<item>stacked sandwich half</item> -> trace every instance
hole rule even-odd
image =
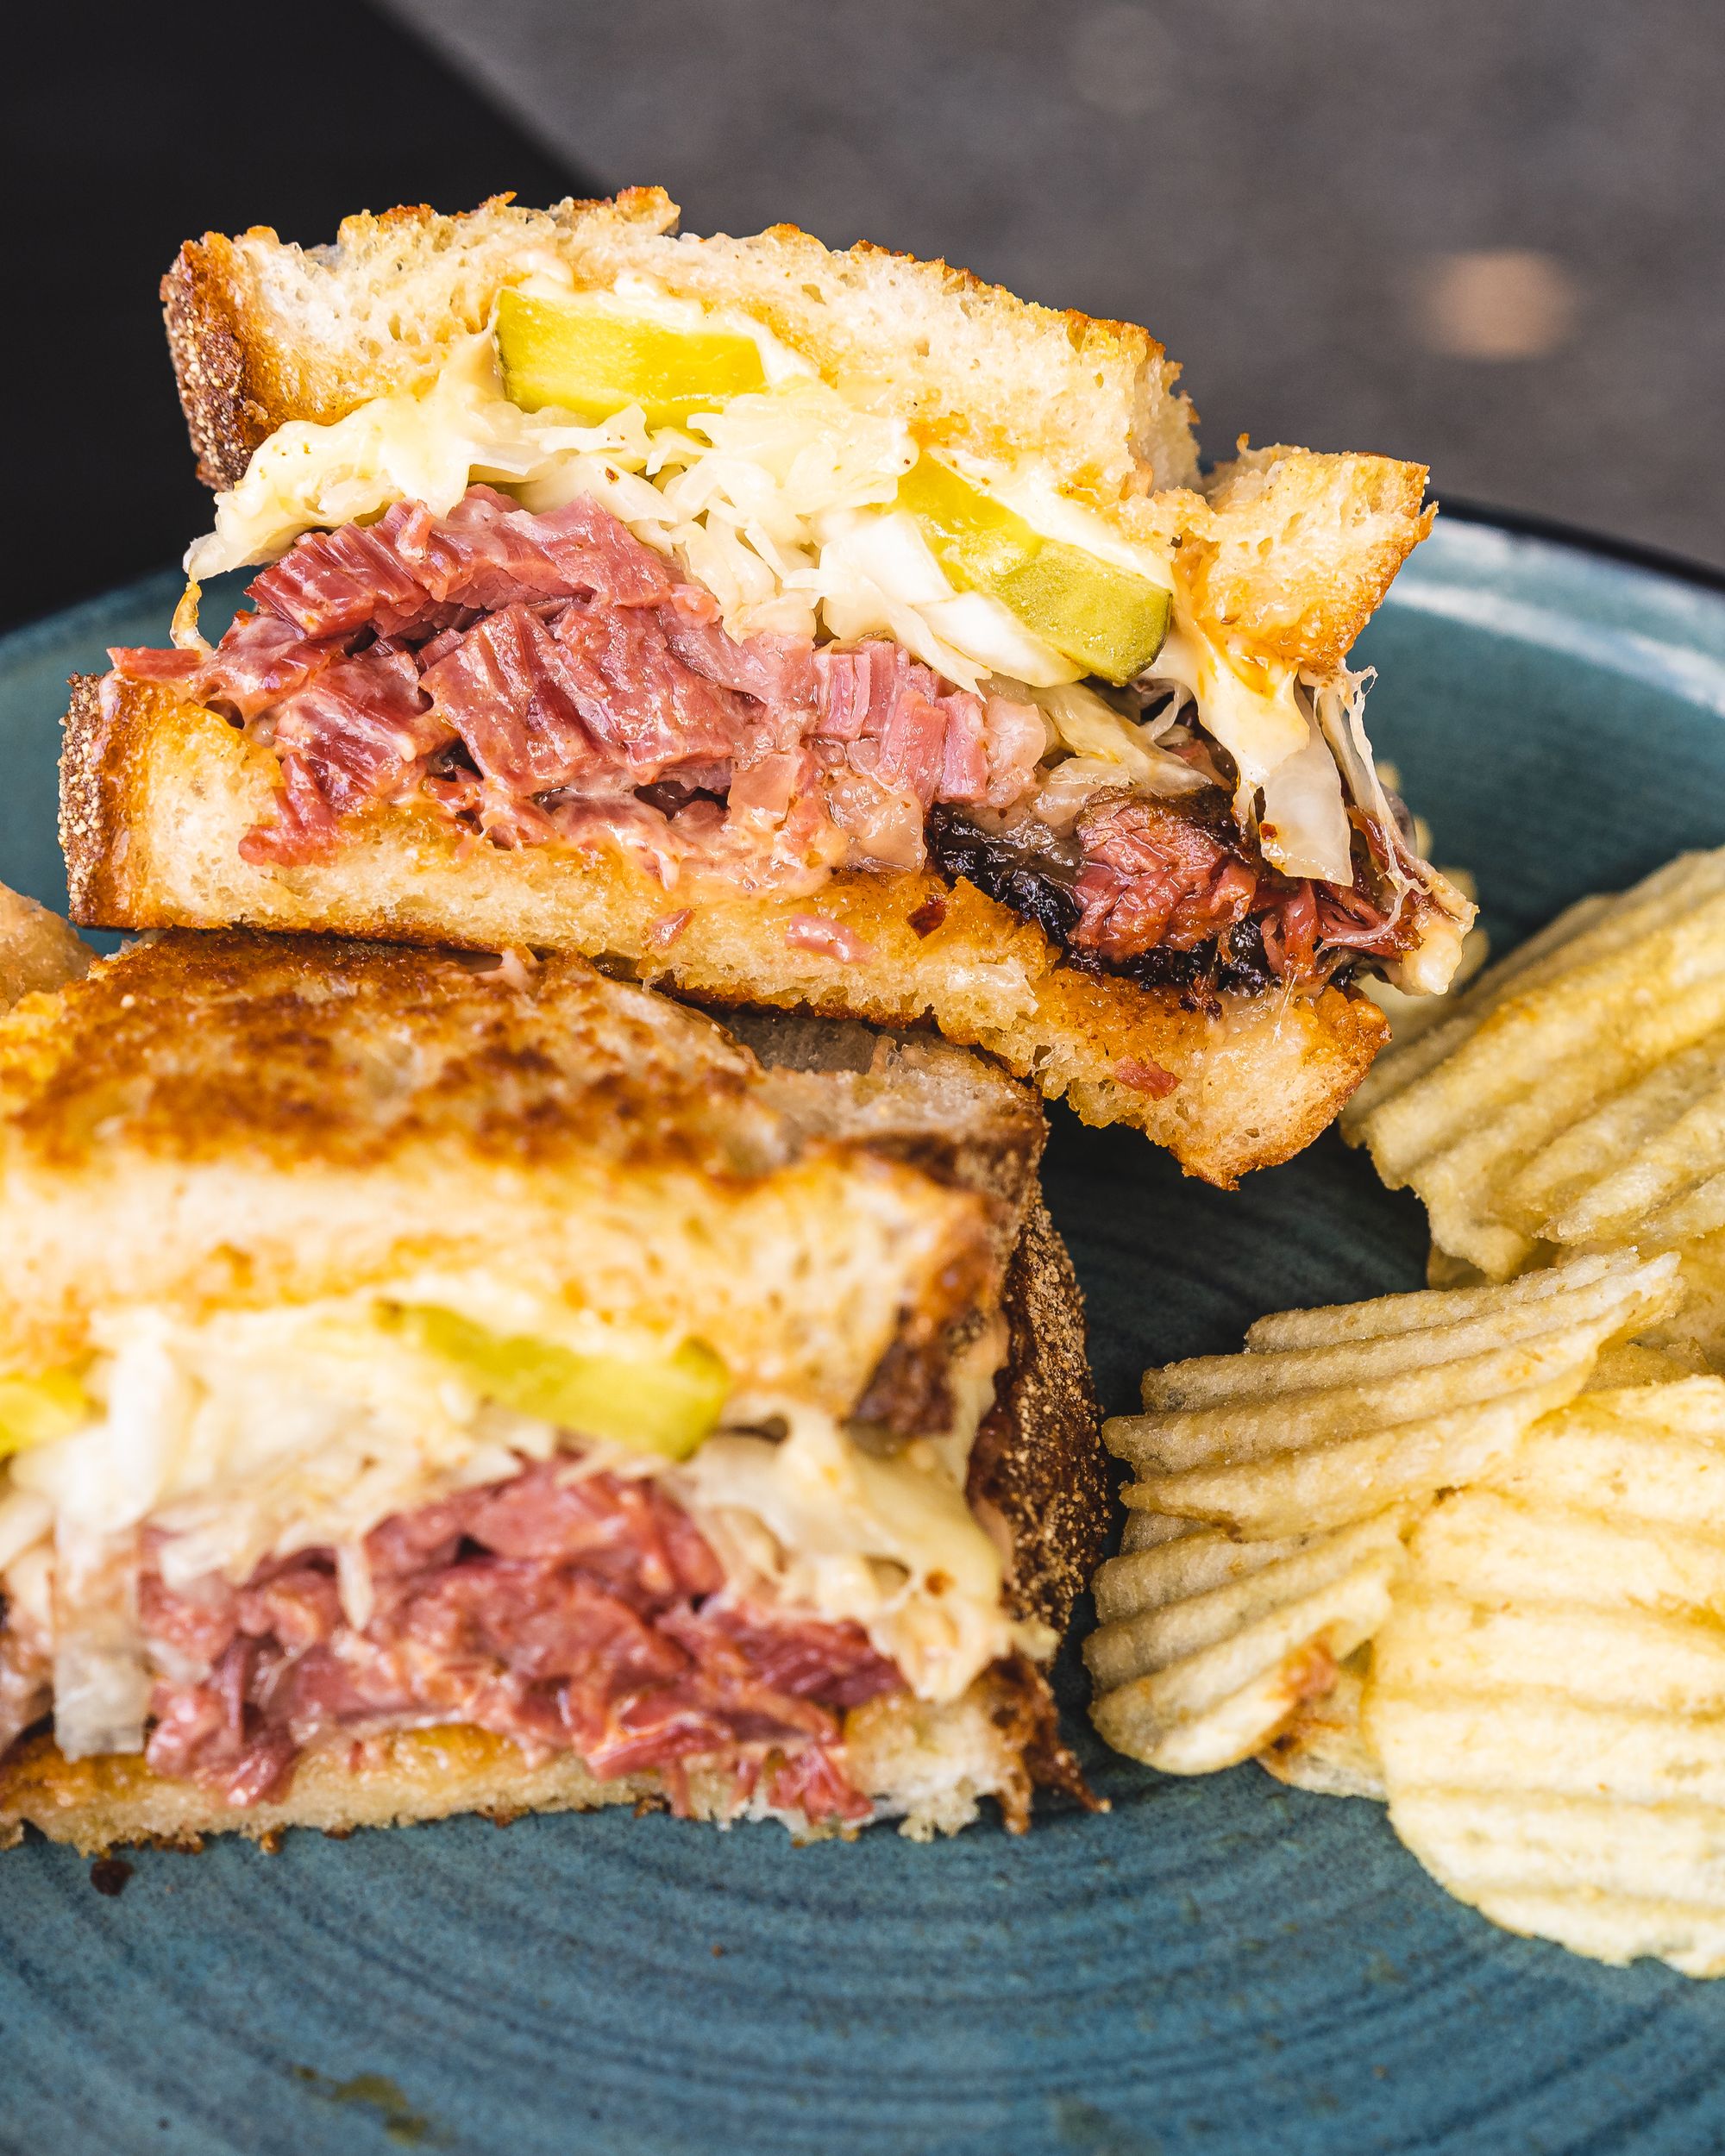
[[[963,1825],[986,1793],[1022,1822],[1035,1779],[1067,1775],[1042,1674],[1098,1539],[1102,1495],[1074,1284],[1035,1194],[1040,1119],[1013,1082],[953,1050],[789,1032],[756,1056],[708,1021],[568,959],[479,964],[447,955],[240,932],[150,942],[15,1010],[0,1033],[0,1441],[13,1449],[1,1515],[0,1751],[48,1710],[53,1725],[0,1765],[0,1814],[94,1846],[122,1838],[663,1796],[685,1811],[767,1810],[812,1827],[896,1813],[919,1829]]]
[[[76,1843],[648,1800],[709,1818],[770,1813],[805,1833],[896,1816],[918,1833],[963,1826],[987,1795],[1019,1827],[1038,1783],[1081,1793],[1044,1674],[1101,1539],[1106,1507],[1076,1282],[1038,1194],[1042,1089],[1093,1121],[1130,1121],[1218,1183],[1306,1144],[1358,1083],[1386,1030],[1362,976],[1440,990],[1470,918],[1374,770],[1347,649],[1427,521],[1418,467],[1283,448],[1245,454],[1202,480],[1176,372],[1141,331],[1036,309],[944,269],[775,231],[749,241],[675,239],[669,202],[649,190],[603,204],[358,218],[312,254],[260,232],[187,246],[164,288],[184,403],[217,511],[166,644],[73,685],[61,824],[77,920],[160,934],[91,968],[26,918],[0,1069],[0,1833],[30,1824]],[[210,642],[198,582],[246,568],[250,605]]]

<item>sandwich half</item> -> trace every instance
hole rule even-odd
[[[310,1824],[332,1831],[442,1815],[649,1802],[707,1819],[774,1815],[805,1836],[893,1818],[918,1837],[963,1827],[991,1797],[1017,1830],[1040,1783],[1085,1795],[1060,1736],[1044,1670],[1102,1539],[1105,1489],[1076,1281],[1037,1190],[1043,1114],[1029,1089],[948,1044],[761,1019],[756,1053],[706,1018],[564,956],[543,962],[227,931],[147,939],[0,1020],[0,1843],[31,1827],[80,1847]]]
[[[334,247],[305,252],[264,230],[188,244],[164,285],[171,345],[216,527],[187,556],[193,580],[260,564],[248,611],[211,649],[189,592],[171,649],[115,651],[110,674],[76,684],[65,749],[63,829],[76,920],[110,926],[250,924],[467,946],[579,950],[715,1004],[808,1007],[981,1044],[1090,1121],[1133,1123],[1218,1183],[1295,1152],[1333,1118],[1386,1034],[1356,977],[1371,969],[1414,992],[1446,985],[1471,909],[1421,857],[1410,817],[1375,773],[1347,652],[1429,520],[1423,467],[1378,457],[1268,448],[1201,473],[1190,409],[1161,349],[1141,329],[1037,307],[950,269],[861,248],[840,254],[789,227],[744,239],[674,237],[675,205],[655,189],[605,202],[350,218]]]

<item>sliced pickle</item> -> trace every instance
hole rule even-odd
[[[530,298],[507,287],[499,296],[496,335],[499,358],[510,400],[529,411],[555,404],[597,424],[630,404],[640,404],[649,428],[684,424],[693,412],[714,410],[732,397],[767,386],[759,348],[749,336],[724,331],[671,328],[648,319],[618,315],[582,301]]]
[[[673,1354],[655,1359],[583,1354],[534,1336],[503,1336],[447,1309],[433,1306],[405,1306],[396,1313],[400,1328],[422,1348],[448,1362],[484,1395],[519,1413],[555,1424],[576,1434],[681,1459],[688,1457],[714,1429],[730,1389],[730,1375],[722,1359],[699,1341],[687,1341]]]
[[[953,581],[994,598],[1035,634],[1087,671],[1118,685],[1132,680],[1154,659],[1168,631],[1170,594],[1151,581],[1064,542],[1044,537],[1020,516],[978,490],[950,467],[925,454],[900,481],[897,504],[913,517]]]
[[[66,1369],[33,1378],[14,1376],[0,1377],[0,1458],[65,1437],[91,1420],[95,1410],[76,1369]]]

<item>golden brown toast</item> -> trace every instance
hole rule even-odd
[[[85,1247],[116,1234],[119,1187],[164,1157],[225,1210],[230,1278],[200,1284],[228,1302],[269,1295],[256,1233],[276,1185],[326,1161],[369,1192],[423,1257],[425,1224],[400,1222],[404,1173],[433,1144],[467,1162],[468,1208],[499,1169],[519,1197],[543,1177],[556,1190],[570,1148],[604,1155],[645,1256],[677,1269],[689,1256],[653,1193],[666,1169],[708,1180],[707,1230],[722,1240],[727,1264],[757,1274],[742,1240],[763,1230],[758,1203],[724,1218],[725,1189],[755,1201],[815,1161],[843,1168],[846,1179],[806,1195],[831,1210],[833,1238],[869,1232],[858,1214],[889,1205],[901,1238],[924,1229],[905,1192],[920,1187],[964,1230],[919,1312],[900,1304],[896,1348],[978,1293],[978,1270],[1003,1250],[1009,1354],[971,1457],[969,1501],[1007,1538],[1011,1609],[1061,1632],[1100,1551],[1107,1520],[1106,1484],[1076,1278],[1034,1187],[1043,1121],[1032,1097],[995,1069],[934,1038],[897,1039],[770,1014],[750,1022],[747,1050],[703,1019],[563,962],[511,986],[442,954],[232,935],[165,937],[107,962],[71,992],[34,997],[0,1026],[0,1206],[19,1218],[21,1163],[40,1177],[39,1207],[88,1208],[65,1239]],[[219,1830],[266,1838],[298,1823],[336,1833],[477,1810],[494,1814],[668,1800],[655,1774],[600,1782],[572,1756],[532,1762],[505,1738],[456,1727],[330,1739],[307,1753],[284,1801],[234,1811],[201,1785],[157,1776],[135,1754],[68,1761],[42,1733],[0,1758],[0,1846],[30,1826],[89,1852],[138,1839],[185,1843]],[[991,1796],[1014,1827],[1026,1822],[1033,1779],[1080,1789],[1041,1676],[1023,1661],[985,1670],[959,1699],[937,1705],[895,1694],[850,1714],[846,1756],[855,1784],[917,1837],[963,1827]],[[133,1247],[130,1263],[105,1258],[85,1293],[173,1300],[172,1268]],[[775,1215],[779,1269],[833,1273],[834,1244],[797,1247]],[[696,1772],[689,1793],[696,1815],[725,1816],[729,1783]],[[542,1222],[524,1208],[506,1263],[518,1271]],[[780,1293],[772,1315],[806,1330],[808,1312]],[[929,1285],[897,1250],[899,1288]],[[545,1262],[568,1268],[567,1244]]]
[[[0,1021],[0,1365],[34,1370],[81,1354],[92,1313],[147,1300],[185,1313],[351,1293],[404,1270],[506,1259],[512,1275],[560,1283],[593,1308],[675,1332],[721,1328],[737,1374],[849,1413],[890,1349],[909,1369],[944,1357],[946,1328],[999,1288],[1002,1202],[919,1171],[891,1151],[811,1116],[794,1075],[769,1073],[709,1021],[566,958],[478,972],[449,953],[231,932],[135,945],[52,995],[30,996]],[[980,1075],[990,1114],[1017,1120],[1020,1155],[1032,1165],[1040,1141],[1033,1107]]]

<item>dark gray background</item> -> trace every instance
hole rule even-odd
[[[787,219],[840,245],[861,237],[957,262],[1044,301],[1144,322],[1182,363],[1214,456],[1237,435],[1386,451],[1429,462],[1436,486],[1725,562],[1725,8],[1719,0],[389,0],[395,18],[428,35],[547,149],[611,185],[659,180],[681,202],[689,229],[745,231]],[[1509,341],[1527,356],[1470,356]]]
[[[526,198],[553,199],[581,182],[564,159],[549,156],[419,40],[355,0],[298,0],[279,22],[254,22],[242,47],[232,0],[160,0],[127,9],[110,0],[56,0],[9,11],[0,75],[0,284],[10,311],[0,348],[0,462],[9,512],[0,528],[0,626],[22,622],[171,563],[210,519],[209,496],[195,479],[164,335],[156,288],[185,237],[267,223],[304,243],[330,239],[342,214],[357,207],[429,201],[455,210],[512,186]]]

